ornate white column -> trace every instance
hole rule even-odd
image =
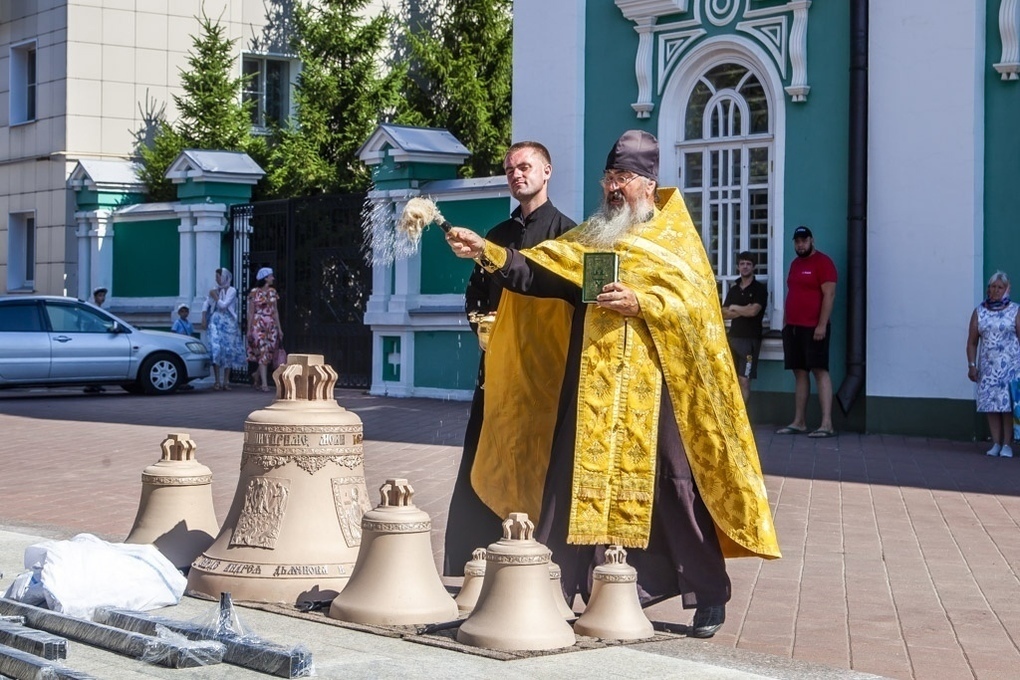
[[[996,71],[1000,73],[1002,80],[1014,81],[1020,79],[1020,26],[1020,0],[1002,0],[999,12],[999,27],[1002,44],[1002,52],[1000,62],[993,65]]]
[[[89,218],[91,225],[88,234],[90,241],[90,279],[85,299],[91,298],[92,290],[97,287],[105,287],[109,290],[108,297],[112,298],[115,294],[112,284],[113,280],[113,244],[114,230],[111,220],[111,211],[105,210],[91,212]]]
[[[178,228],[179,236],[179,297],[190,306],[194,306],[199,303],[196,294],[196,267],[195,256],[196,252],[195,235],[195,219],[190,212],[190,206],[184,205],[179,205],[174,207],[180,219],[180,224]]]
[[[638,88],[638,100],[630,105],[640,119],[648,119],[654,107],[652,99],[653,59],[654,26],[656,21],[656,17],[642,17],[636,20],[635,30],[639,36],[639,43],[635,60],[635,71]]]
[[[90,212],[76,212],[74,216],[76,221],[77,253],[78,264],[77,291],[76,295],[80,299],[89,299],[91,295],[90,285],[91,281],[91,261],[90,226]]]
[[[793,102],[804,102],[811,88],[807,84],[807,42],[808,10],[811,4],[811,0],[795,0],[789,3],[786,7],[793,10],[793,21],[789,41],[789,55],[792,68],[791,83],[785,90],[791,97]]]
[[[197,204],[189,206],[194,224],[195,253],[194,262],[195,282],[198,297],[204,300],[207,292],[215,286],[215,270],[221,266],[221,250],[222,236],[227,224],[226,213],[228,208],[223,204]],[[234,272],[236,284],[238,274]]]

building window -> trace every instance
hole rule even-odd
[[[243,101],[250,104],[251,125],[260,130],[284,125],[290,113],[291,60],[264,57],[246,56],[242,60],[242,72],[245,82],[243,89]]]
[[[12,125],[31,122],[36,119],[37,111],[36,107],[37,93],[36,44],[32,42],[11,47],[10,60],[10,120]]]
[[[722,295],[739,275],[736,269],[736,254],[746,250],[755,254],[758,263],[756,274],[767,281],[772,267],[770,255],[771,197],[774,140],[767,94],[756,74],[743,65],[724,63],[709,69],[698,78],[686,103],[681,138],[678,143],[680,179],[684,197],[695,225],[699,228]]]
[[[35,218],[33,213],[14,213],[9,216],[8,225],[8,279],[7,286],[8,290],[16,291],[33,290],[35,281],[36,251],[36,237]]]

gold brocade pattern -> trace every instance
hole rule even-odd
[[[646,547],[650,533],[659,417],[675,417],[695,480],[715,523],[723,552],[728,557],[755,555],[778,558],[780,554],[756,448],[731,359],[714,278],[700,238],[677,189],[659,189],[660,209],[635,237],[620,245],[620,281],[637,293],[642,315],[629,318],[588,305],[582,350],[572,500],[568,541],[581,544],[616,543],[631,547]],[[472,478],[476,490],[484,479],[479,472],[499,468],[536,472],[509,482],[516,502],[524,497],[532,507],[540,508],[557,402],[537,401],[554,395],[551,390],[528,392],[526,405],[515,405],[487,389],[483,440],[489,441],[489,451],[480,443]],[[511,294],[503,297],[492,343],[502,334],[498,361],[511,366],[521,360],[505,355],[528,354],[532,373],[526,380],[537,383],[561,379],[566,337],[556,326],[563,322],[569,332],[569,315],[542,318],[529,335],[504,330],[532,316],[531,305],[539,300]],[[521,252],[537,263],[580,286],[584,251],[574,231]],[[511,430],[534,430],[541,426],[535,416],[552,411],[548,433],[528,435],[535,448],[499,446]],[[486,364],[487,384],[497,385],[503,395],[516,395],[515,383],[495,383],[491,368],[492,344]],[[668,387],[675,414],[659,414],[662,382]],[[562,338],[561,352],[542,358],[553,336]],[[489,422],[490,414],[509,410],[514,421]],[[503,373],[502,378],[518,381],[524,372],[518,363],[518,373]],[[488,483],[490,498],[508,491]],[[479,490],[482,501],[499,511]],[[513,456],[498,456],[499,450],[512,452]],[[522,504],[510,509],[532,511]]]

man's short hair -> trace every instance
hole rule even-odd
[[[530,149],[540,155],[547,164],[551,164],[551,156],[547,148],[542,144],[536,141],[527,140],[515,143],[509,147],[504,157],[503,162],[505,163],[507,158],[514,153],[526,149]]]
[[[743,261],[747,261],[756,266],[757,263],[755,255],[749,251],[743,251],[738,254],[736,260],[738,263]]]

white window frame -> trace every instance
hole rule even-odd
[[[245,76],[245,63],[251,61],[259,62],[258,77],[244,84],[242,88],[242,102],[253,94],[256,100],[256,106],[252,128],[255,132],[266,132],[270,127],[266,122],[265,116],[267,107],[266,66],[267,62],[278,62],[285,63],[287,67],[286,82],[284,89],[285,100],[281,105],[285,111],[280,124],[284,124],[292,117],[294,110],[294,87],[300,68],[300,61],[288,56],[273,54],[242,53],[240,61],[241,75]]]
[[[32,292],[35,288],[35,280],[38,258],[38,245],[36,215],[34,211],[8,213],[8,242],[7,287],[8,292]]]
[[[681,186],[681,162],[684,149],[700,148],[711,149],[716,143],[701,140],[684,145],[687,104],[695,86],[702,76],[715,67],[727,63],[739,64],[755,74],[762,86],[769,104],[769,129],[771,137],[769,203],[769,271],[766,278],[769,292],[769,303],[766,315],[774,329],[781,327],[785,294],[785,272],[783,268],[785,243],[784,232],[785,122],[785,100],[782,80],[771,60],[757,44],[740,36],[728,35],[707,39],[690,51],[677,66],[664,89],[659,111],[658,135],[662,152],[660,163],[660,179],[663,186]],[[750,135],[740,143],[757,147],[763,135]],[[726,273],[717,271],[718,263],[712,262],[721,279],[726,279]],[[735,140],[731,138],[717,144],[731,145]],[[743,205],[749,207],[745,195],[741,195]],[[735,252],[723,254],[727,258],[735,258]]]
[[[32,123],[38,119],[38,84],[39,78],[37,45],[35,39],[11,45],[9,56],[10,71],[9,76],[10,89],[9,96],[9,118],[11,126]]]

